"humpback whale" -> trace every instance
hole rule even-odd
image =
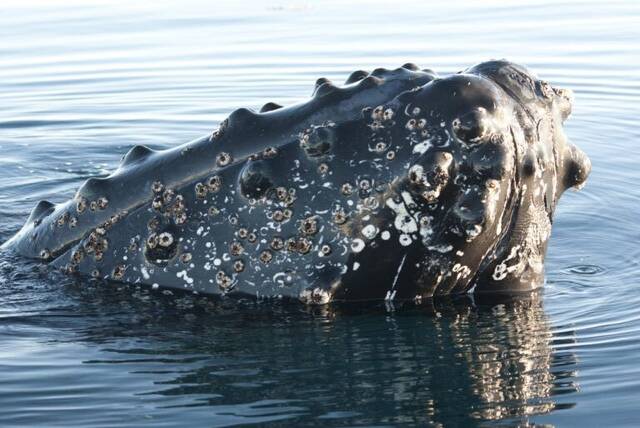
[[[562,127],[572,108],[573,92],[551,86],[524,67],[504,60],[491,60],[445,77],[410,63],[393,70],[354,71],[341,87],[324,78],[318,79],[310,100],[286,108],[270,101],[258,111],[242,108],[233,112],[211,134],[168,150],[155,151],[141,145],[131,148],[111,175],[87,179],[71,200],[61,204],[39,201],[21,229],[1,247],[51,265],[65,273],[105,280],[216,295],[292,298],[317,305],[335,301],[383,299],[425,299],[433,296],[464,293],[519,292],[535,289],[544,282],[544,259],[557,203],[565,189],[583,187],[591,168],[589,158],[567,139]]]

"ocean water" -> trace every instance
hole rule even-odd
[[[566,122],[566,133],[592,159],[593,171],[585,189],[565,194],[558,208],[546,263],[547,284],[540,293],[500,301],[467,297],[434,301],[416,309],[378,305],[310,308],[298,305],[222,302],[193,297],[172,298],[129,286],[105,286],[51,276],[43,266],[5,253],[0,255],[0,427],[160,427],[256,425],[265,426],[639,426],[640,372],[640,127],[640,3],[634,1],[578,2],[527,1],[512,5],[500,2],[280,1],[252,2],[158,1],[3,1],[0,16],[0,243],[17,231],[38,199],[65,201],[87,177],[107,174],[131,146],[141,144],[161,150],[211,132],[235,107],[257,108],[269,100],[285,105],[307,99],[318,76],[341,82],[355,69],[394,68],[409,61],[446,75],[491,58],[506,58],[526,65],[553,84],[575,90],[574,115]]]

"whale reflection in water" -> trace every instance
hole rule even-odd
[[[471,390],[479,405],[469,416],[480,419],[492,420],[546,413],[566,405],[559,405],[553,398],[555,394],[578,391],[574,378],[576,360],[574,354],[561,354],[554,351],[553,346],[554,340],[539,297],[529,299],[519,299],[474,311],[468,308],[463,313],[459,313],[455,322],[451,322],[449,328],[452,344],[467,365]],[[571,333],[568,341],[573,341]]]
[[[570,393],[577,391],[576,357],[570,351],[575,343],[574,333],[565,329],[556,334],[551,329],[539,295],[487,301],[463,297],[392,308],[377,305],[369,307],[338,306],[306,307],[268,304],[199,300],[191,296],[175,299],[149,298],[148,291],[140,290],[144,298],[132,305],[130,289],[112,290],[84,285],[80,288],[66,287],[86,305],[92,305],[98,313],[95,325],[80,329],[80,342],[108,343],[108,350],[81,367],[122,370],[124,364],[130,376],[145,382],[127,382],[136,387],[130,393],[155,409],[182,408],[193,423],[221,420],[226,424],[261,423],[286,419],[332,425],[391,424],[440,424],[470,426],[494,420],[528,424],[530,417],[573,406]],[[123,301],[136,308],[136,318],[123,309]],[[182,410],[164,416],[178,420]]]

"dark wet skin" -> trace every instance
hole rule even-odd
[[[591,167],[586,155],[567,141],[561,125],[571,112],[572,93],[552,87],[520,66],[504,61],[489,61],[444,78],[410,64],[394,70],[377,69],[371,73],[354,72],[342,88],[319,78],[311,100],[287,108],[268,102],[258,113],[245,109],[237,110],[210,136],[159,153],[138,145],[125,155],[121,166],[109,177],[88,179],[71,201],[58,205],[40,201],[19,233],[2,246],[25,256],[38,258],[70,274],[212,294],[239,294],[266,297],[296,297],[310,304],[341,300],[420,299],[446,294],[527,291],[543,284],[544,259],[556,205],[564,189],[583,186]]]

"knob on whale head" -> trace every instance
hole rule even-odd
[[[511,96],[519,102],[531,122],[532,131],[535,131],[538,138],[551,137],[548,141],[552,146],[557,163],[556,170],[561,179],[562,191],[569,187],[583,188],[591,170],[591,162],[584,152],[568,141],[562,129],[562,125],[572,112],[574,97],[573,90],[554,87],[538,77],[523,66],[503,60],[496,60],[481,63],[470,68],[464,72],[481,75],[492,80]],[[542,135],[540,125],[547,126],[552,135]]]

